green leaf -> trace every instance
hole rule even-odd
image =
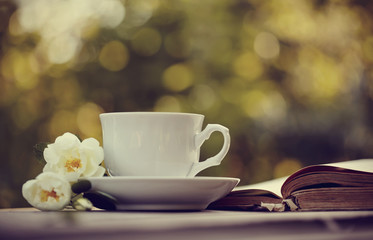
[[[35,145],[34,144],[33,151],[34,155],[38,161],[42,164],[46,164],[46,161],[45,161],[43,153],[45,148],[47,147],[49,143],[48,143],[42,142],[44,143],[39,143]]]

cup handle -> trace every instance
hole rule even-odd
[[[219,165],[228,152],[230,145],[230,140],[229,129],[221,125],[217,124],[208,124],[202,132],[198,133],[195,137],[195,145],[196,149],[199,149],[204,142],[210,137],[213,132],[217,131],[221,132],[224,138],[224,141],[223,146],[219,153],[214,156],[207,159],[205,161],[199,162],[194,163],[188,175],[188,177],[193,177],[198,173],[203,170],[209,167]]]

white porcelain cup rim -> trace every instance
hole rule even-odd
[[[173,112],[151,112],[139,111],[137,112],[111,112],[103,113],[99,114],[101,118],[101,116],[120,115],[142,115],[140,114],[147,115],[178,115],[183,116],[181,115],[197,116],[206,117],[202,114],[194,113]]]

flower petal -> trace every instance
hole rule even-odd
[[[56,148],[63,150],[67,149],[71,149],[77,147],[79,147],[80,143],[81,143],[77,136],[71,133],[67,132],[61,136],[57,137],[54,144],[55,144]]]
[[[45,148],[43,154],[44,158],[47,163],[54,163],[58,162],[59,158],[58,154],[56,154],[56,152],[54,148],[53,144],[48,144],[47,148]]]
[[[105,173],[106,169],[104,167],[100,166],[96,169],[98,170],[92,175],[90,176],[93,177],[102,177]]]
[[[99,143],[96,139],[92,138],[88,138],[88,139],[83,140],[81,145],[81,149],[97,164],[101,164],[104,159],[104,152],[102,147],[100,147]]]

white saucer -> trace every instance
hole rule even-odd
[[[94,177],[86,179],[92,182],[92,190],[105,192],[116,198],[118,202],[117,207],[118,210],[203,210],[212,202],[217,200],[227,195],[239,182],[239,178],[213,177],[196,177],[192,178],[162,177]]]

